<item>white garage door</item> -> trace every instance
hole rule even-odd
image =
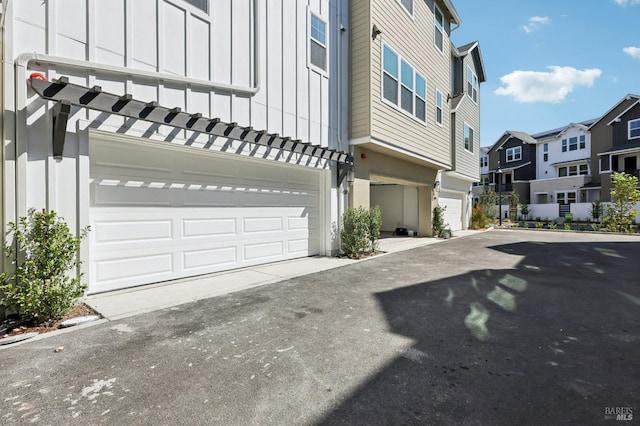
[[[445,225],[448,224],[451,230],[462,230],[462,201],[461,197],[454,194],[445,193],[441,193],[439,197],[439,205],[446,208],[444,212],[444,221]]]
[[[181,147],[174,148],[168,143],[139,143],[92,140],[90,147],[91,184],[90,233],[90,292],[101,292],[242,267],[319,254],[319,196],[320,172],[308,168],[280,166],[274,161],[249,161],[237,155],[224,155]]]

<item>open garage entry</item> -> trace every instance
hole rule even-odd
[[[386,184],[382,182],[372,182],[370,188],[370,206],[380,206],[383,222],[381,231],[388,233],[396,230],[396,228],[404,228],[417,232],[418,228],[418,188],[416,187],[397,184]]]

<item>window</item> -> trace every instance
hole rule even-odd
[[[570,151],[574,151],[578,149],[578,138],[576,137],[573,137],[569,138],[569,149]]]
[[[543,161],[546,162],[548,161],[548,143],[545,143],[543,146]]]
[[[409,114],[424,122],[426,121],[426,96],[427,84],[426,79],[415,70],[409,63],[404,60],[387,45],[383,43],[383,60],[382,95],[384,99]]]
[[[435,107],[436,115],[436,123],[442,125],[443,123],[443,97],[441,92],[437,90],[436,91],[436,109]]]
[[[604,155],[600,157],[599,165],[600,163],[600,172],[610,171],[611,169],[610,160],[610,156],[608,155]]]
[[[478,100],[478,80],[477,76],[469,66],[467,69],[467,93],[476,104]]]
[[[406,11],[412,16],[413,16],[413,0],[399,0],[399,1]]]
[[[581,164],[579,167],[579,175],[588,175],[589,173],[588,169],[588,165],[586,164]]]
[[[522,156],[521,152],[521,148],[522,147],[518,146],[517,147],[509,148],[506,151],[506,161],[509,162],[520,160],[521,160]]]
[[[558,170],[558,175],[559,177],[563,177],[567,176],[567,167],[560,167]]]
[[[327,24],[314,14],[310,14],[310,33],[309,56],[309,62],[316,67],[323,71],[327,72],[327,37],[326,30]]]
[[[208,0],[186,0],[186,2],[206,12],[208,11]]]
[[[628,123],[628,139],[633,139],[640,138],[640,119],[636,119],[634,120],[630,120]]]
[[[558,170],[558,176],[561,177],[571,176],[584,175],[589,175],[588,168],[588,164],[582,164],[580,165],[575,165],[559,167]]]
[[[480,167],[488,167],[488,157],[486,156],[482,156],[480,159]]]
[[[586,147],[586,137],[585,135],[581,135],[579,138],[579,148],[581,149],[585,149]]]
[[[398,104],[398,55],[386,46],[384,46],[383,53],[383,97],[394,104]]]
[[[434,3],[434,43],[437,48],[440,52],[443,52],[444,46],[444,16],[438,7]]]
[[[465,122],[464,127],[464,139],[465,149],[471,152],[473,152],[474,134],[473,128],[472,128],[467,124]]]

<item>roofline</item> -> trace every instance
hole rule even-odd
[[[442,0],[444,4],[452,15],[453,21],[456,25],[460,25],[462,21],[451,0]]]
[[[619,101],[611,108],[604,114],[590,125],[588,128],[589,131],[598,123],[605,117],[614,110],[623,102],[627,100],[629,100],[633,98],[638,99],[640,99],[640,96],[638,95],[633,94],[629,93]]]
[[[634,103],[632,104],[626,109],[608,123],[607,124],[607,125],[611,125],[613,123],[626,113],[637,105],[640,104],[640,99],[639,99]]]

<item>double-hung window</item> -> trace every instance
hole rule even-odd
[[[636,119],[634,120],[630,120],[628,123],[628,139],[633,139],[640,138],[640,119]]]
[[[471,128],[468,124],[464,123],[464,139],[465,149],[471,152],[473,152],[473,143],[474,143],[473,139],[474,133],[473,128]]]
[[[581,135],[579,138],[579,148],[581,149],[585,149],[586,147],[586,137],[585,135]]]
[[[472,100],[477,103],[478,99],[478,78],[471,68],[472,67],[467,67],[467,93]]]
[[[481,157],[480,158],[480,167],[487,167],[488,165],[488,158],[487,156],[483,156]]]
[[[434,43],[436,47],[440,52],[444,52],[444,16],[440,9],[436,6],[434,1]]]
[[[543,146],[543,161],[546,162],[548,161],[548,154],[549,148],[548,143],[545,143]]]
[[[309,54],[309,61],[312,65],[325,72],[327,72],[327,26],[326,22],[311,12],[310,17],[310,31]]]
[[[562,139],[562,152],[567,152],[567,139]]]
[[[569,149],[570,151],[574,151],[578,149],[578,138],[576,137],[573,137],[569,138]]]
[[[516,147],[508,148],[506,151],[506,161],[509,162],[521,160],[522,156],[521,149],[520,145]]]
[[[414,70],[408,63],[401,59],[401,83],[400,104],[401,108],[411,114],[413,114],[413,102],[414,84],[413,80],[414,76]]]
[[[436,114],[435,119],[437,124],[442,125],[443,123],[443,97],[442,93],[438,90],[436,90],[436,94],[435,99],[436,100],[435,111]]]
[[[401,109],[401,110],[423,122],[426,122],[426,102],[427,84],[426,79],[415,70],[408,62],[403,59],[387,45],[383,43],[382,96],[385,100]]]

